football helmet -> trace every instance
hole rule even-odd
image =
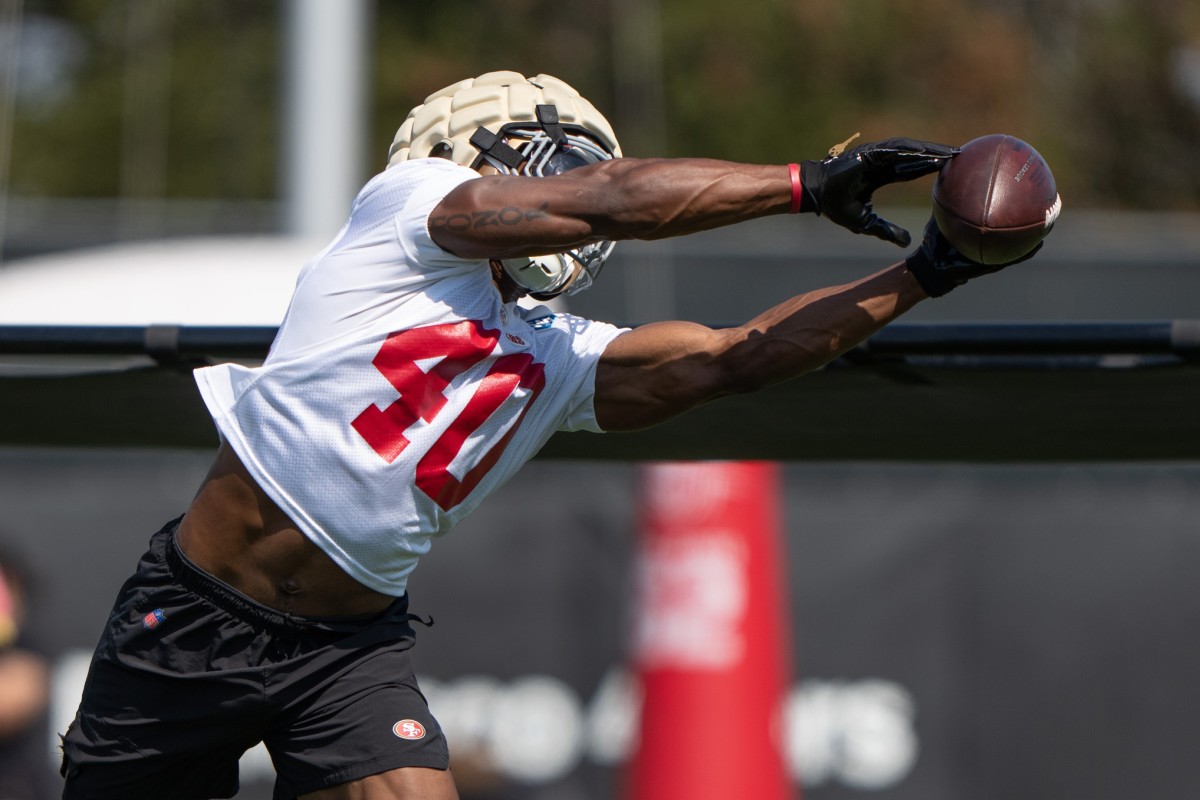
[[[543,73],[529,79],[517,72],[500,71],[456,83],[430,95],[423,104],[412,110],[398,131],[389,152],[388,166],[413,159],[438,155],[475,170],[487,163],[506,175],[550,176],[622,155],[611,125],[595,107],[565,82]],[[590,286],[614,247],[611,241],[600,241],[560,253],[499,261],[507,274],[535,298],[547,299],[563,294],[574,294]]]

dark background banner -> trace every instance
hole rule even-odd
[[[936,465],[793,463],[784,466],[784,510],[794,680],[783,720],[795,784],[815,800],[1044,797],[1181,798],[1200,796],[1193,756],[1200,734],[1199,588],[1193,574],[1200,552],[1200,466],[1192,464]],[[437,543],[412,580],[413,608],[436,622],[418,633],[417,664],[430,700],[452,736],[464,798],[586,800],[615,797],[636,730],[637,689],[625,667],[628,631],[634,614],[639,468],[628,464],[536,461],[454,532]],[[61,728],[111,600],[157,526],[182,511],[208,466],[205,451],[93,451],[11,448],[0,450],[0,500],[6,537],[28,555],[42,579],[31,626],[58,666],[56,724]],[[244,799],[269,797],[269,767],[260,752],[243,762]]]

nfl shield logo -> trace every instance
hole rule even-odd
[[[160,608],[146,614],[143,618],[143,626],[147,629],[154,629],[164,620],[166,615]]]

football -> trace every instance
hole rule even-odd
[[[991,134],[972,140],[961,147],[961,152],[945,164],[936,178],[933,190],[933,213],[939,229],[952,245],[971,260],[988,265],[1004,264],[1018,259],[1032,251],[1051,229],[1062,208],[1054,177],[1047,163],[1031,145],[1011,135]]]

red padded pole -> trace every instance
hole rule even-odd
[[[789,675],[782,582],[779,466],[763,462],[693,462],[653,464],[644,470],[639,581],[640,596],[633,659],[644,693],[639,740],[628,772],[628,800],[728,800],[732,798],[782,800],[800,795],[789,780],[782,751],[782,704]]]

